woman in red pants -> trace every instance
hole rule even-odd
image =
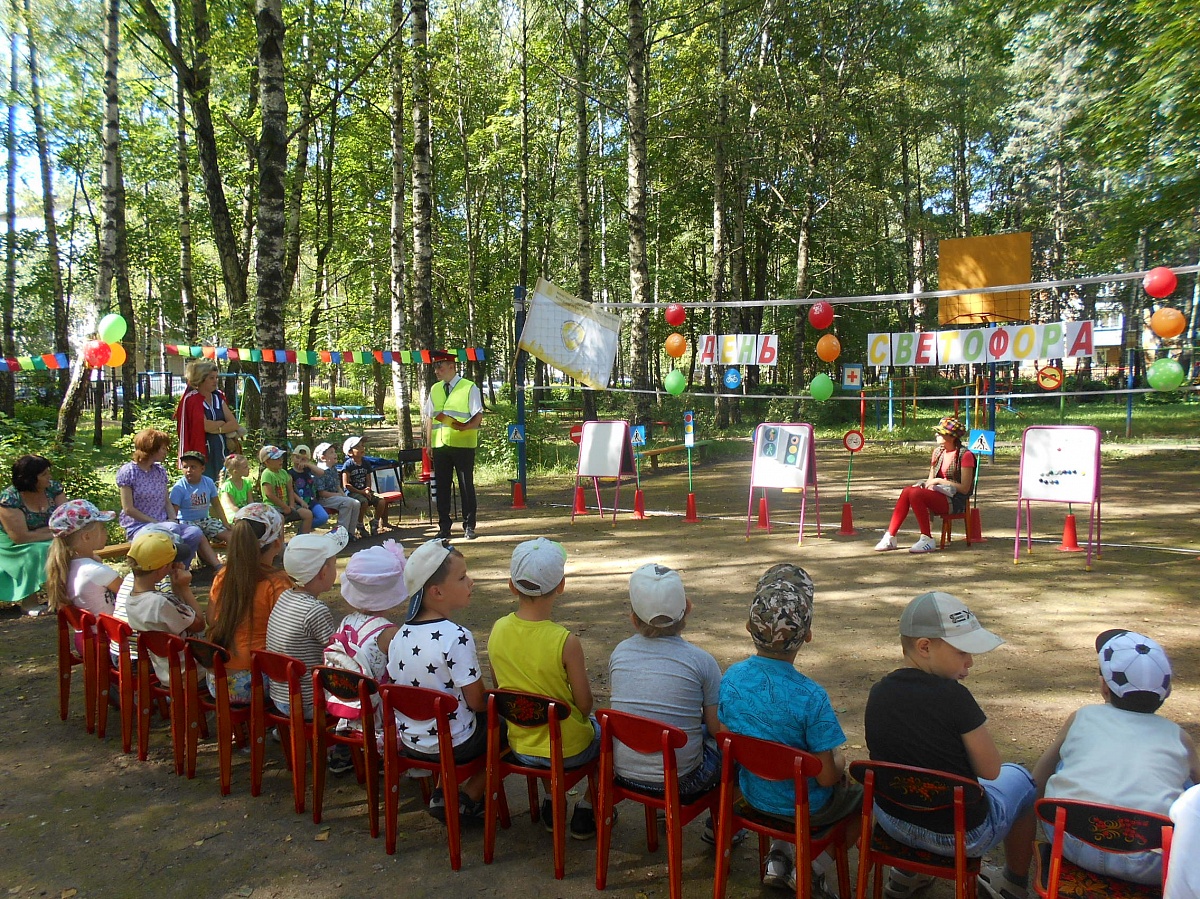
[[[938,547],[931,534],[931,513],[941,515],[965,512],[968,497],[973,489],[976,461],[972,453],[961,445],[967,429],[954,417],[944,417],[934,429],[937,445],[933,451],[929,474],[923,482],[904,488],[897,502],[887,530],[874,549],[879,552],[898,549],[895,536],[911,509],[922,534],[909,550],[912,554],[932,552]]]

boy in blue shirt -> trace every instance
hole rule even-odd
[[[229,535],[229,525],[224,508],[219,499],[219,492],[215,482],[204,473],[206,462],[204,454],[198,451],[187,451],[180,457],[180,465],[184,474],[172,487],[169,497],[172,510],[179,521],[199,527],[204,535],[206,543],[213,540],[227,542]]]
[[[793,667],[800,648],[812,639],[814,585],[806,570],[787,563],[770,568],[758,581],[746,627],[755,645],[756,655],[729,667],[721,681],[718,716],[722,725],[730,731],[803,749],[818,757],[824,766],[816,778],[809,781],[810,825],[815,832],[861,811],[862,787],[845,777],[845,759],[840,748],[846,739],[825,689]],[[791,821],[796,805],[792,783],[765,781],[743,770],[739,782],[745,801],[755,809]],[[774,840],[767,858],[764,885],[796,891],[796,874],[792,844]],[[813,899],[824,899],[832,895],[826,884],[826,873],[833,864],[827,853],[814,860]],[[858,831],[850,826],[846,834],[852,845]]]

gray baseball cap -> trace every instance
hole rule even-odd
[[[984,628],[973,613],[957,598],[945,592],[933,591],[918,596],[909,603],[900,619],[900,635],[910,637],[941,638],[960,651],[975,654],[989,652],[1006,642]]]

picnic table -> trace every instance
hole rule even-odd
[[[336,420],[343,421],[382,421],[384,416],[367,411],[372,407],[360,405],[317,405],[318,415],[311,420],[318,421]]]

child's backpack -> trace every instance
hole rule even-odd
[[[334,633],[324,651],[324,665],[372,676],[357,659],[363,644],[386,628],[394,625],[390,620],[377,616],[373,616],[356,628],[345,623]],[[349,722],[356,721],[362,716],[358,700],[343,700],[326,690],[326,707],[329,713]]]

